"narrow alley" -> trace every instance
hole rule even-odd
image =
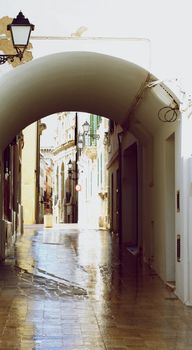
[[[166,287],[156,274],[142,263],[140,258],[121,250],[121,256],[118,250],[118,238],[105,231],[93,230],[80,230],[77,225],[58,225],[53,229],[44,229],[42,225],[29,226],[18,240],[11,256],[1,264],[0,279],[0,349],[21,350],[39,349],[50,350],[88,350],[92,349],[99,350],[103,349],[112,350],[142,349],[161,350],[186,350],[192,348],[191,324],[192,316],[192,309],[181,303],[170,289]]]
[[[189,6],[183,3],[176,6],[165,1],[158,4],[135,1],[109,2],[65,0],[38,2],[38,8],[25,0],[7,1],[1,5],[0,32],[0,265],[0,350],[192,350],[192,104],[192,82],[189,44]],[[157,14],[164,24],[157,27]]]

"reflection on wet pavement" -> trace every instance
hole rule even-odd
[[[50,350],[98,350],[102,349],[113,350],[139,349],[164,350],[183,350],[192,349],[192,339],[191,330],[192,310],[181,303],[170,290],[166,289],[161,280],[136,257],[129,254],[126,250],[119,251],[117,237],[111,236],[107,231],[85,230],[79,230],[76,225],[64,225],[51,229],[44,229],[39,226],[26,229],[24,235],[19,238],[12,256],[0,265],[0,349],[21,350],[39,349]]]

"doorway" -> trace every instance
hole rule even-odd
[[[122,185],[123,217],[123,242],[127,245],[133,247],[137,247],[138,243],[138,175],[137,152],[137,143],[134,143],[123,152],[123,168]]]

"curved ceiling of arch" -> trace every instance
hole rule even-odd
[[[153,80],[156,78],[142,68],[125,60],[102,54],[86,52],[65,52],[42,57],[16,68],[3,76],[0,81],[0,146],[1,148],[8,144],[18,132],[31,123],[50,114],[63,111],[79,111],[92,113],[104,116],[114,120],[122,125],[128,124],[129,117],[133,115],[137,120],[137,113],[135,108],[138,103],[138,98],[143,94],[143,90],[149,78]],[[166,99],[153,89],[148,89],[146,98],[141,98],[140,111],[138,114],[138,121],[142,123],[146,129],[150,132],[158,126],[158,120],[154,121],[154,115],[157,110],[168,103]],[[151,124],[151,118],[153,118],[153,123]]]

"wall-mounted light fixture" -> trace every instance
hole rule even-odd
[[[84,143],[83,134],[79,133],[78,137],[77,146],[79,150],[83,150],[82,149],[84,145]]]
[[[69,178],[71,176],[74,170],[73,169],[73,164],[71,160],[72,159],[70,159],[67,165],[68,167],[68,172]]]
[[[86,120],[85,122],[82,126],[84,135],[87,136],[88,136],[94,139],[99,139],[100,137],[100,135],[93,133],[89,133],[90,129],[90,125]]]
[[[104,146],[108,146],[110,143],[110,139],[109,134],[110,133],[106,132],[104,134],[103,142]]]
[[[12,23],[7,26],[7,30],[11,32],[11,37],[13,46],[18,54],[13,55],[9,54],[4,54],[0,55],[0,64],[4,64],[8,61],[13,62],[16,57],[22,60],[24,52],[26,49],[28,45],[30,37],[31,31],[35,30],[34,29],[34,25],[30,23],[28,19],[24,17],[23,13],[21,12],[20,11],[16,18],[13,19]]]
[[[6,166],[5,171],[5,172],[4,176],[6,181],[7,181],[10,175],[11,174],[9,169],[8,166]]]
[[[89,132],[90,130],[90,125],[86,120],[82,126],[83,132],[78,134],[77,145],[78,149],[80,152],[81,155],[81,151],[83,148],[87,143],[86,144],[87,137],[88,137],[94,140],[98,140],[100,137],[101,136],[95,133],[91,133]]]
[[[104,134],[103,143],[106,148],[108,152],[109,153],[110,153],[112,149],[111,142],[110,134],[109,132],[105,132]]]
[[[68,168],[68,173],[70,181],[71,180],[77,181],[78,179],[79,172],[73,168],[73,161],[72,163],[71,158],[67,164]],[[73,174],[75,174],[75,177],[73,177]],[[81,172],[83,172],[82,170]]]

